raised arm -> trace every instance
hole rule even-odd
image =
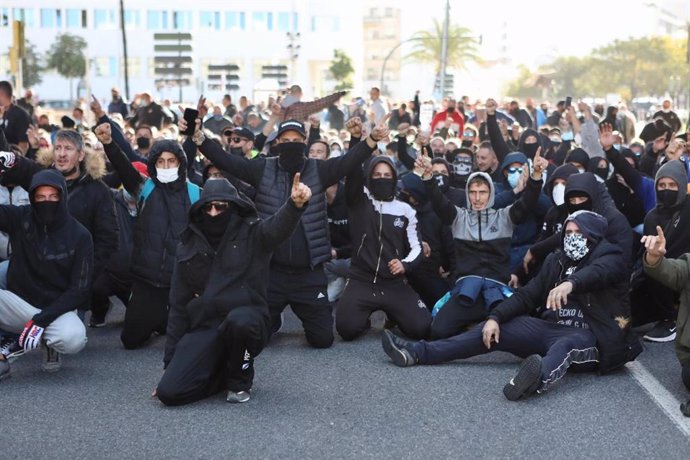
[[[497,121],[496,114],[497,105],[496,101],[492,99],[488,99],[486,103],[486,115],[487,113],[486,125],[490,142],[500,164],[509,152],[510,154],[510,148],[504,139]]]
[[[100,142],[103,144],[106,155],[113,167],[117,172],[125,188],[132,196],[137,197],[141,190],[144,180],[114,140],[112,136],[112,126],[108,123],[103,123],[96,127],[95,133]]]

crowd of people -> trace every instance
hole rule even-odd
[[[675,342],[683,381],[690,391],[690,245],[689,126],[684,129],[669,100],[637,134],[635,119],[625,106],[593,106],[567,98],[553,107],[528,100],[484,101],[447,97],[428,110],[418,97],[392,105],[377,89],[346,102],[344,92],[306,102],[297,84],[280,96],[254,104],[244,95],[236,106],[229,94],[216,104],[201,97],[195,108],[156,102],[150,93],[140,93],[128,104],[114,87],[107,106],[95,98],[55,123],[31,103],[31,92],[16,100],[11,83],[0,82],[0,286],[0,379],[10,375],[10,362],[35,349],[45,349],[45,371],[59,371],[62,355],[76,354],[87,344],[87,327],[105,327],[113,296],[127,306],[120,339],[125,349],[145,347],[154,335],[166,335],[163,376],[153,393],[166,405],[186,404],[225,390],[229,402],[249,401],[254,379],[254,360],[282,328],[284,311],[288,304],[301,322],[306,342],[314,348],[331,348],[336,333],[348,342],[370,331],[372,312],[385,312],[382,348],[398,366],[429,365],[500,350],[525,358],[514,377],[504,386],[504,397],[513,401],[549,390],[571,369],[607,374],[620,368],[643,352],[643,342]],[[690,417],[690,402],[680,409]]]

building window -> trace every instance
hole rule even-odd
[[[152,10],[147,11],[147,28],[150,30],[168,30],[168,11]]]
[[[221,26],[220,16],[220,12],[202,11],[199,17],[199,24],[201,28],[206,29],[220,30]]]
[[[66,9],[66,24],[67,28],[86,28],[87,24],[87,19],[86,10],[72,9]]]
[[[14,20],[18,20],[24,22],[25,27],[34,27],[34,9],[14,8],[13,11],[13,16]]]
[[[131,78],[137,78],[141,77],[141,58],[137,57],[128,57],[127,61],[128,65],[128,76]],[[124,76],[124,66],[125,60],[121,58],[119,63],[120,71],[120,75]]]
[[[373,68],[369,68],[367,69],[366,78],[368,80],[374,80],[378,79],[379,75],[379,71]]]
[[[7,8],[0,8],[0,27],[8,27],[10,22],[9,13],[9,9]]]
[[[191,11],[174,11],[172,15],[173,19],[173,30],[186,30],[188,31],[192,29],[192,15]]]
[[[94,29],[102,29],[115,28],[117,23],[115,14],[115,10],[108,10],[98,9],[94,11]]]
[[[225,30],[246,30],[246,20],[244,12],[225,12]]]
[[[125,24],[127,28],[139,28],[141,24],[141,14],[139,10],[125,10],[124,14],[124,18]]]
[[[313,16],[311,23],[311,32],[339,32],[340,28],[340,17],[324,16]]]
[[[44,28],[55,28],[53,27],[62,28],[62,14],[61,10],[57,9],[40,9],[41,19],[41,27]]]
[[[393,8],[385,8],[385,17],[389,18],[392,17],[393,17]]]
[[[273,14],[270,12],[254,12],[252,17],[253,21],[253,31],[269,31],[273,30]]]
[[[285,32],[290,31],[290,13],[285,12],[283,13],[278,13],[278,31]]]

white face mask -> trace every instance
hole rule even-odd
[[[170,168],[165,169],[161,168],[156,168],[156,172],[158,181],[164,184],[173,182],[178,179],[178,167]]]
[[[565,200],[564,199],[565,188],[565,184],[557,184],[553,186],[552,196],[553,200],[556,205],[556,206],[560,206],[564,204]]]
[[[586,172],[585,168],[579,167],[581,168],[577,168],[579,173],[583,173]]]

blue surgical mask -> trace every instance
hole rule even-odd
[[[561,136],[562,141],[572,141],[574,138],[573,132],[571,131],[566,131],[562,133]]]
[[[620,151],[621,148],[621,144],[613,144],[613,148],[614,148],[619,151]]]
[[[507,180],[511,187],[511,188],[515,188],[518,184],[521,176],[522,174],[522,170],[518,168],[516,171],[508,173]]]

